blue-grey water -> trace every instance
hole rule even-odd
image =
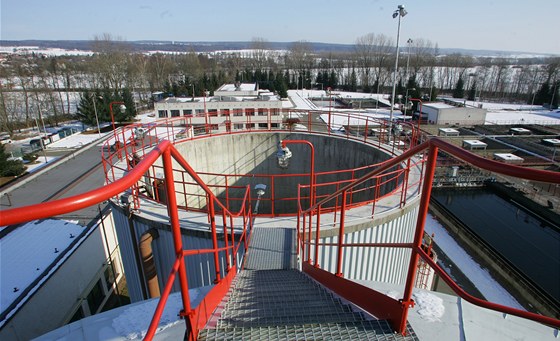
[[[540,219],[524,208],[508,199],[504,199],[488,189],[478,189],[471,190],[455,190],[449,189],[433,191],[432,196],[474,232],[514,265],[519,271],[523,273],[551,296],[560,302],[560,232],[551,225],[556,222],[548,223]]]

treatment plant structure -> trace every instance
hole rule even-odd
[[[560,320],[481,300],[466,293],[438,266],[424,227],[438,154],[444,152],[482,169],[529,180],[560,183],[558,173],[528,169],[484,159],[439,139],[422,137],[415,122],[396,123],[386,120],[330,110],[318,113],[308,112],[300,123],[307,129],[294,131],[289,125],[271,121],[271,115],[243,115],[243,123],[231,130],[231,120],[193,123],[190,113],[162,119],[150,124],[132,124],[119,129],[103,148],[103,162],[107,186],[78,196],[33,206],[2,211],[2,225],[43,218],[82,208],[109,199],[131,300],[137,306],[150,299],[159,300],[149,327],[142,336],[148,339],[184,338],[193,339],[386,339],[405,340],[440,339],[469,331],[473,336],[488,333],[484,323],[457,327],[451,311],[444,327],[434,329],[408,315],[418,302],[417,290],[431,290],[436,272],[464,301],[499,312],[483,313],[478,319],[500,320],[488,329],[519,328],[528,335],[559,332]],[[84,336],[89,327],[100,331],[110,323],[99,318],[87,328],[87,318],[74,327],[46,334],[43,339]],[[178,314],[185,321],[168,328],[157,328],[165,306],[172,300],[180,301]],[[362,133],[336,132],[327,123],[342,120],[359,123]],[[213,117],[227,117],[232,114],[231,108],[215,110]],[[465,306],[458,313],[469,314],[478,309]],[[322,121],[315,119],[321,114],[329,117]]]

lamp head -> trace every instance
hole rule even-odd
[[[126,106],[123,104],[122,103],[119,107],[119,109],[121,113],[125,113],[126,109]]]
[[[292,156],[292,154],[288,147],[283,147],[282,145],[282,141],[279,141],[277,152],[276,154],[277,158],[277,163],[278,167],[284,169],[288,168],[289,164],[289,160]]]
[[[258,197],[260,198],[261,197],[265,194],[265,191],[267,187],[265,184],[258,184],[254,186]]]

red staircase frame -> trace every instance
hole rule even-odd
[[[427,141],[393,158],[376,169],[319,201],[311,207],[305,210],[300,207],[298,214],[298,253],[303,261],[302,270],[330,289],[379,318],[389,320],[394,330],[405,335],[408,311],[414,304],[412,293],[414,287],[420,258],[429,265],[451,288],[459,296],[469,302],[482,307],[536,321],[548,325],[560,328],[560,320],[553,318],[489,302],[472,296],[459,287],[442,268],[437,265],[423,247],[424,227],[431,195],[432,184],[436,166],[438,151],[441,150],[474,166],[508,176],[541,182],[560,183],[560,173],[548,171],[530,169],[481,158],[463,149],[437,138],[432,138]],[[380,174],[394,166],[405,162],[416,155],[427,151],[427,158],[418,217],[413,242],[409,243],[348,243],[344,241],[344,216],[347,209],[346,202],[347,193],[354,187]],[[343,278],[342,270],[343,256],[343,249],[349,247],[369,247],[406,248],[412,250],[403,297],[399,300],[393,299],[377,291]],[[333,245],[320,242],[320,217],[321,207],[324,203],[335,200],[341,201],[338,236],[336,273],[332,273],[322,269],[318,262],[319,248]],[[316,239],[312,240],[312,227],[313,225]],[[311,255],[311,244],[315,247],[314,255]],[[314,215],[316,224],[312,225]]]
[[[419,258],[428,263],[459,296],[476,305],[529,319],[560,328],[560,320],[500,305],[475,298],[462,290],[453,281],[429,256],[422,248],[422,242],[438,148],[475,166],[506,175],[535,181],[560,183],[560,175],[557,173],[512,166],[481,158],[435,137],[425,142],[382,164],[375,170],[341,188],[326,198],[318,199],[317,203],[307,210],[300,210],[298,222],[298,252],[302,255],[304,271],[331,289],[380,318],[388,319],[396,331],[405,334],[408,309],[415,303],[411,300]],[[132,167],[125,176],[101,188],[71,197],[50,202],[1,211],[0,226],[10,225],[72,212],[115,197],[121,193],[135,187],[148,169],[161,157],[166,178],[168,211],[173,235],[176,258],[146,336],[146,340],[152,340],[174,281],[177,276],[180,283],[183,310],[179,313],[185,320],[190,340],[194,340],[228,290],[237,272],[235,255],[240,246],[248,248],[252,220],[250,191],[247,187],[243,208],[237,213],[232,213],[220,203],[208,187],[169,141],[163,139],[153,150],[145,154],[142,161]],[[381,173],[425,151],[428,155],[419,213],[413,243],[351,244],[344,242],[344,212],[348,207],[346,200],[348,191]],[[341,270],[343,248],[356,246],[409,248],[412,254],[403,298],[399,301],[343,278]],[[212,249],[194,250],[183,250],[180,231],[176,198],[173,177],[172,158],[204,189],[209,201],[209,214],[214,245]],[[337,272],[333,274],[320,268],[315,255],[315,265],[310,254],[311,236],[311,227],[306,231],[305,218],[311,223],[316,214],[316,242],[319,235],[319,214],[321,206],[341,195],[340,206],[338,257]],[[184,257],[192,254],[213,253],[215,257],[216,285],[195,309],[190,304]],[[218,248],[216,237],[216,204],[223,211],[224,220],[225,247]],[[233,225],[228,235],[225,216],[231,218],[243,216],[243,235],[237,241],[233,239]],[[222,278],[219,271],[217,254],[223,251],[233,256],[233,264],[229,264],[226,275]],[[308,240],[303,239],[307,232]],[[228,236],[232,238],[229,245]]]

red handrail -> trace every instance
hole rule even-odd
[[[240,210],[236,213],[231,212],[219,202],[208,186],[201,179],[169,141],[163,140],[138,163],[128,169],[128,173],[121,178],[101,188],[60,200],[1,211],[0,219],[0,227],[63,214],[94,205],[109,199],[135,186],[149,168],[162,156],[166,182],[167,206],[173,238],[176,258],[146,335],[145,340],[151,340],[155,333],[166,302],[172,289],[175,276],[179,279],[183,309],[180,314],[185,320],[191,341],[197,336],[200,325],[204,323],[219,301],[215,297],[222,297],[230,283],[237,270],[228,266],[225,280],[221,278],[218,257],[219,252],[225,251],[228,264],[230,250],[235,264],[239,248],[243,242],[246,252],[249,238],[247,233],[248,225],[252,220],[251,208],[249,204],[251,200],[249,186],[245,187],[245,192]],[[183,167],[208,196],[211,208],[209,213],[211,217],[211,232],[213,236],[213,248],[195,252],[183,250],[174,184],[172,158]],[[196,309],[191,309],[184,256],[203,253],[213,253],[216,272],[216,285],[204,299],[205,304],[200,304]],[[230,216],[232,240],[231,246],[226,242],[226,247],[218,247],[214,205],[215,201],[221,209],[224,219],[224,238],[227,242],[228,235],[225,216]],[[234,243],[233,217],[243,217],[243,231],[239,239]]]
[[[548,171],[531,169],[506,164],[482,158],[456,146],[437,138],[432,138],[425,142],[384,163],[376,169],[339,189],[304,211],[299,204],[298,219],[298,252],[307,263],[311,263],[310,253],[311,237],[306,241],[306,219],[311,219],[312,215],[320,211],[322,205],[341,196],[341,214],[337,243],[319,243],[320,231],[319,220],[315,226],[316,231],[315,250],[315,268],[304,264],[303,270],[328,287],[350,300],[359,297],[363,302],[363,295],[370,295],[372,300],[378,299],[384,300],[387,311],[394,312],[387,315],[394,329],[403,334],[406,332],[406,325],[408,310],[415,303],[411,300],[419,258],[428,263],[444,280],[458,296],[474,304],[490,309],[518,316],[556,327],[560,327],[560,320],[553,318],[493,303],[473,297],[460,288],[430,257],[422,248],[422,241],[434,174],[437,161],[438,148],[479,168],[514,177],[543,182],[560,183],[560,173]],[[409,159],[415,155],[428,149],[427,165],[424,171],[423,188],[413,243],[344,243],[344,213],[346,209],[346,193],[356,186]],[[357,286],[350,281],[342,279],[342,251],[343,247],[375,247],[406,248],[412,251],[403,297],[399,302],[382,298],[383,294],[364,287]],[[336,246],[337,259],[335,277],[330,277],[318,266],[318,247]],[[380,313],[378,307],[364,307],[373,314]],[[303,222],[300,232],[300,218]],[[398,305],[400,313],[395,314]],[[354,300],[357,305],[362,303]],[[357,290],[361,294],[356,296]]]

